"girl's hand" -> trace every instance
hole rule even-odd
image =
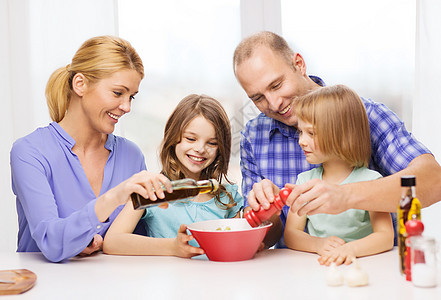
[[[179,229],[175,241],[174,245],[175,249],[175,256],[186,258],[191,258],[191,257],[204,254],[204,253],[203,249],[189,245],[188,242],[195,238],[191,235],[187,235],[187,226],[184,224],[182,224]]]
[[[323,238],[319,238],[317,244],[317,249],[316,251],[319,255],[324,256],[330,255],[337,248],[345,244],[344,240],[338,237],[334,236],[329,236],[331,237]]]
[[[343,264],[347,265],[351,264],[354,257],[355,257],[355,253],[352,248],[350,243],[347,243],[343,245],[333,249],[330,253],[323,255],[319,257],[318,261],[321,265],[325,265],[328,266],[333,262],[335,262],[337,266]]]
[[[102,250],[103,244],[103,239],[101,235],[97,234],[95,234],[94,238],[91,243],[90,246],[88,246],[78,255],[83,257],[88,256],[95,252],[100,251]]]

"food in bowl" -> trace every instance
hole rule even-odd
[[[221,219],[205,221],[194,223],[187,226],[188,229],[205,252],[209,260],[214,261],[223,261],[223,262],[248,260],[253,258],[258,250],[262,242],[272,223],[266,223],[254,228],[250,226],[246,219],[233,218],[235,219]]]
[[[216,228],[216,231],[227,231],[232,229],[228,226],[224,226],[226,227],[220,227]]]

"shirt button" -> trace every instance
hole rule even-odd
[[[96,228],[99,229],[103,226],[100,225],[97,225]]]

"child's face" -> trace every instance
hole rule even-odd
[[[180,143],[177,144],[175,148],[176,155],[179,161],[183,164],[185,176],[197,180],[200,178],[201,171],[210,165],[214,160],[216,158],[218,147],[214,126],[206,119],[202,116],[198,116],[191,121],[184,129]]]
[[[312,124],[299,118],[297,127],[299,132],[299,144],[303,150],[307,161],[312,164],[320,164],[324,162],[329,158],[328,155],[323,154],[319,148],[319,145],[315,143],[314,136],[314,132]]]

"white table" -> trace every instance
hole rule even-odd
[[[360,299],[403,299],[441,299],[441,283],[435,288],[416,288],[398,272],[398,253],[396,249],[382,254],[358,259],[360,266],[369,274],[370,286],[354,288],[345,286],[337,287],[327,287],[324,277],[328,268],[318,264],[317,255],[285,249],[266,250],[257,254],[254,259],[241,262],[214,262],[198,259],[184,259],[173,257],[163,257],[109,256],[101,253],[88,258],[76,258],[64,263],[50,263],[39,253],[0,253],[0,269],[28,269],[36,273],[38,278],[34,287],[21,295],[1,296],[1,299],[141,299]],[[345,272],[350,266],[341,266]]]

